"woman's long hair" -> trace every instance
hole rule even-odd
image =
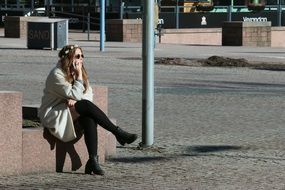
[[[83,53],[82,49],[76,45],[67,45],[63,47],[58,54],[63,72],[66,74],[65,79],[72,84],[74,84],[75,78],[75,77],[78,78],[75,76],[76,72],[74,71],[73,64],[73,60],[75,53],[76,49],[80,49],[82,53]],[[84,93],[87,91],[89,85],[88,80],[88,76],[85,68],[83,64],[82,65],[82,70],[83,84],[85,88]]]

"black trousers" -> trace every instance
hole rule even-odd
[[[84,132],[84,137],[88,152],[90,158],[97,155],[98,140],[97,127],[98,124],[104,128],[105,129],[113,133],[117,130],[117,126],[113,124],[103,111],[99,108],[92,102],[87,100],[80,100],[75,103],[75,109],[79,115],[80,115],[78,119],[79,125],[83,128]]]

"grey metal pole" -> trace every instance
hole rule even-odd
[[[180,28],[179,27],[179,9],[178,0],[176,0],[176,6],[175,10],[176,16],[176,29]]]
[[[142,105],[143,103],[142,110],[142,141],[141,146],[144,147],[151,146],[153,143],[153,136],[154,114],[154,43],[154,20],[154,0],[144,0],[144,5],[143,12],[144,10],[143,19],[143,54],[142,52],[143,60],[143,84]]]
[[[235,1],[231,0],[231,4],[228,8],[228,21],[230,21],[231,23],[232,19],[232,12],[234,4],[234,2]]]
[[[104,51],[105,34],[105,0],[100,0],[100,51]]]
[[[72,13],[74,13],[74,0],[71,1]]]
[[[46,14],[49,18],[50,16],[50,7],[52,3],[51,0],[47,0],[46,3]]]
[[[90,11],[88,11],[87,23],[88,37],[88,42],[90,39]]]
[[[282,9],[281,0],[279,0],[277,1],[278,5],[278,26],[282,26]]]
[[[35,4],[34,0],[31,0],[31,7],[32,11],[34,8],[34,4]]]
[[[120,6],[120,19],[123,19],[124,9],[124,2],[122,2]]]
[[[231,22],[232,20],[232,7],[230,4],[228,7],[228,21]]]

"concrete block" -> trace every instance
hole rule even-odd
[[[16,16],[7,16],[6,15],[4,24],[5,32],[5,37],[16,38],[20,38],[20,17]]]
[[[0,175],[5,175],[20,174],[22,169],[22,108],[22,93],[18,92],[6,91],[0,91],[0,123],[1,127],[0,136],[0,169]]]
[[[106,32],[106,40],[109,41],[114,41],[133,42],[141,42],[142,38],[142,20],[140,19],[109,19],[108,21],[107,19]],[[133,35],[135,32],[137,36],[133,36]],[[131,34],[129,35],[124,35],[126,34]],[[136,32],[133,31],[135,30]]]
[[[49,133],[47,129],[39,128],[24,128],[23,131],[23,168],[22,173],[33,173],[45,171],[51,171],[64,172],[75,171],[80,169],[84,170],[84,166],[88,159],[88,154],[83,135],[81,131],[77,131],[77,139],[70,142],[63,142],[57,139]],[[105,145],[106,131],[102,128],[98,126],[98,152],[100,164],[105,162]]]
[[[108,88],[103,86],[99,86],[95,85],[94,87],[93,85],[93,103],[97,105],[105,114],[108,114]]]
[[[22,162],[22,173],[30,173],[45,172],[49,171],[51,172],[55,171],[55,165],[56,161],[55,156],[55,151],[54,151],[52,146],[43,138],[43,128],[24,128],[22,132],[22,138],[23,136],[22,143],[23,147]]]
[[[36,21],[45,18],[49,18],[47,17],[42,17],[34,16],[30,17],[18,16],[6,16],[5,19],[4,27],[5,31],[5,37],[16,38],[27,38],[27,22],[30,21]]]
[[[262,47],[267,46],[271,46],[271,40],[267,37],[271,37],[271,22],[248,22],[235,21],[231,22],[224,22],[222,28],[222,45],[227,46],[260,46]],[[259,42],[263,40],[262,36],[266,36],[265,40],[268,40],[261,43]]]
[[[106,158],[116,155],[116,146],[117,142],[116,138],[111,132],[107,131],[106,130],[106,135],[105,150],[105,158]]]

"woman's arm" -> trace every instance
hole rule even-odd
[[[59,98],[68,99],[81,100],[83,96],[83,92],[85,89],[82,82],[76,79],[73,85],[67,81],[66,81],[64,73],[59,69],[55,69],[54,72],[51,73],[47,79],[47,89],[50,93],[55,94],[55,95],[61,97]]]

